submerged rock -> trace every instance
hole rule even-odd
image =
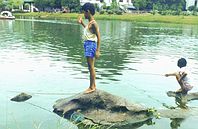
[[[152,113],[148,113],[148,109],[144,107],[141,105],[128,102],[127,100],[122,98],[100,90],[96,90],[95,92],[88,94],[80,93],[76,95],[69,98],[61,99],[57,100],[54,106],[53,105],[54,111],[55,113],[67,119],[72,120],[76,122],[80,122],[87,125],[93,125],[95,124],[109,126],[113,125],[116,127],[121,127],[122,125],[122,129],[129,127],[126,125],[132,125],[137,127],[141,126],[146,122],[152,117]]]
[[[198,108],[196,107],[188,107],[187,104],[188,101],[197,100],[198,100],[198,92],[194,93],[190,93],[186,94],[182,93],[177,93],[173,91],[168,91],[167,93],[168,97],[173,97],[175,98],[175,102],[177,106],[178,107],[172,106],[170,106],[164,103],[163,104],[164,108],[165,107],[169,109],[160,109],[157,111],[160,115],[161,117],[170,118],[174,120],[172,124],[176,121],[180,121],[180,120],[182,121],[187,118],[190,117],[194,116],[198,116]]]
[[[176,93],[172,91],[168,91],[167,94],[169,97],[180,97],[181,96],[186,97],[186,101],[197,100],[198,100],[198,92],[185,94],[180,93]]]
[[[32,96],[25,93],[20,93],[20,94],[12,98],[11,101],[22,102],[27,100],[31,98]]]
[[[183,108],[187,108],[187,105],[186,105],[188,101],[197,100],[198,100],[198,92],[185,94],[183,93],[177,93],[172,91],[168,91],[167,94],[169,97],[174,97],[175,98],[175,102],[179,107]]]

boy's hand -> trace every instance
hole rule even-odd
[[[170,76],[168,75],[170,74],[165,74],[166,77]]]
[[[79,15],[77,23],[78,22],[80,24],[84,23],[83,22],[81,15],[80,17]]]
[[[96,59],[98,59],[100,55],[100,51],[98,50],[97,49],[95,55]]]

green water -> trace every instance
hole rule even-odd
[[[42,129],[70,128],[75,129],[76,127],[58,116],[52,113],[53,109],[52,107],[57,99],[70,96],[73,94],[84,91],[88,87],[89,81],[88,71],[85,59],[83,55],[83,48],[82,37],[83,31],[82,27],[77,24],[73,21],[49,20],[21,19],[17,19],[13,21],[0,20],[0,90],[0,110],[0,129],[36,129],[39,127]],[[97,88],[125,98],[131,101],[142,104],[147,107],[154,107],[157,109],[164,109],[162,103],[175,106],[174,99],[167,97],[166,92],[170,90],[175,90],[179,88],[175,78],[170,77],[168,78],[161,76],[168,72],[172,72],[177,70],[176,63],[179,57],[185,57],[188,62],[188,66],[192,73],[192,79],[195,86],[191,92],[198,92],[197,84],[198,72],[198,26],[192,25],[182,25],[151,23],[136,23],[120,21],[98,21],[101,33],[101,55],[100,59],[96,61]],[[158,120],[152,120],[156,123],[152,126],[144,125],[139,129],[177,129],[170,127],[171,120],[167,118],[163,118]],[[192,117],[189,117],[182,121],[179,129],[197,129],[198,114]],[[34,97],[24,103],[19,103],[11,102],[10,99],[21,92],[25,92],[30,94]],[[188,104],[189,107],[198,107],[198,101],[193,101]]]

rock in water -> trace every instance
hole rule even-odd
[[[25,93],[20,93],[20,94],[12,98],[11,101],[22,102],[27,100],[31,98],[32,96]]]
[[[151,118],[151,114],[148,113],[148,109],[140,105],[128,102],[127,100],[117,96],[111,94],[100,90],[96,90],[95,92],[88,94],[80,93],[69,98],[61,99],[57,100],[54,106],[53,105],[54,111],[55,113],[68,119],[75,121],[81,122],[87,125],[91,125],[96,124],[108,126],[113,125],[116,127],[125,127],[128,125],[134,125],[134,124],[139,127],[143,125],[145,121],[149,120]],[[138,123],[143,123],[141,124],[136,124]]]
[[[175,101],[178,106],[182,108],[187,108],[186,104],[187,104],[188,101],[197,100],[198,100],[198,92],[185,94],[181,93],[177,93],[173,91],[168,91],[167,93],[168,97],[175,97]]]
[[[177,93],[173,91],[168,91],[167,94],[170,98],[171,97],[183,96],[181,97],[185,96],[187,100],[185,101],[198,100],[198,92],[191,93],[185,94]]]

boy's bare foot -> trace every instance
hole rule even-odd
[[[92,88],[88,88],[84,93],[86,93],[86,94],[94,92],[96,89],[96,87]]]

